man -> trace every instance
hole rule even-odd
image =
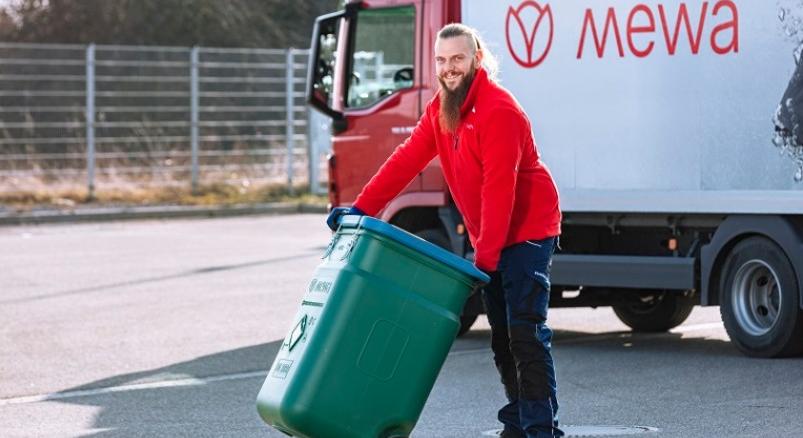
[[[351,209],[334,209],[326,222],[334,229],[339,216],[346,213],[376,215],[437,155],[440,159],[441,167],[453,198],[463,217],[475,254],[475,265],[492,276],[483,293],[491,329],[494,357],[509,403],[499,411],[499,419],[504,425],[503,437],[541,438],[564,436],[558,425],[555,375],[551,349],[552,332],[546,324],[549,295],[549,267],[560,230],[560,214],[556,187],[546,166],[539,160],[527,116],[514,98],[493,79],[492,58],[474,29],[459,24],[449,24],[439,32],[435,45],[436,72],[440,90],[430,102],[410,137],[398,147],[364,188]]]

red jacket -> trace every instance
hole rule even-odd
[[[440,92],[433,97],[410,137],[398,147],[363,189],[353,205],[369,215],[376,215],[437,155],[440,159],[442,171],[456,205],[463,216],[470,240],[475,249],[475,265],[486,271],[496,271],[501,250],[510,245],[528,240],[541,239],[559,235],[561,217],[556,186],[546,166],[539,159],[528,118],[514,97],[499,85],[490,80],[484,69],[479,68],[461,110],[461,121],[455,135],[441,130],[439,124]]]

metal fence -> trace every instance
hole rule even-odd
[[[225,182],[245,185],[282,182],[291,186],[308,181],[311,173],[313,191],[320,191],[321,165],[326,146],[309,145],[308,112],[302,101],[306,74],[308,50],[289,49],[181,48],[172,47],[47,45],[0,43],[0,191],[28,191],[43,188],[85,186],[91,196],[97,189],[136,185],[180,185]]]

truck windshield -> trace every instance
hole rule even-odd
[[[415,11],[413,6],[362,10],[358,13],[351,64],[351,72],[346,104],[350,109],[370,106],[399,89],[409,88],[413,86],[414,71]]]

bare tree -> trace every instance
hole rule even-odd
[[[74,0],[16,0],[0,12],[0,37],[7,41],[62,43],[77,43],[165,45],[191,46],[196,45],[228,47],[306,47],[309,43],[311,27],[316,16],[334,10],[338,5],[338,0]]]

